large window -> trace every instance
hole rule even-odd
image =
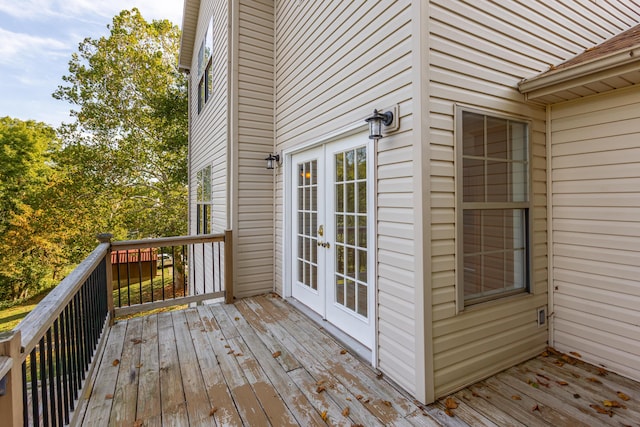
[[[461,306],[466,306],[508,295],[527,291],[529,287],[529,225],[530,219],[528,126],[526,122],[488,115],[459,108],[457,112],[458,186],[458,260]]]
[[[213,18],[211,18],[206,32],[200,46],[198,57],[198,76],[199,80],[198,89],[198,114],[202,111],[206,102],[210,99],[213,92],[213,72],[212,63],[213,41]]]
[[[197,234],[207,234],[211,233],[212,215],[212,200],[211,177],[211,166],[208,166],[198,171],[196,176],[197,184],[196,209],[196,230]]]

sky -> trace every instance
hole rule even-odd
[[[98,38],[109,34],[107,26],[121,10],[137,7],[145,20],[166,19],[181,27],[183,6],[183,0],[0,0],[0,117],[7,116],[23,120],[36,120],[57,127],[63,122],[68,123],[72,121],[69,115],[72,105],[64,101],[54,99],[51,94],[63,83],[62,76],[68,74],[68,63],[73,53],[77,52],[79,43],[87,37]]]

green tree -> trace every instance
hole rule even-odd
[[[45,124],[32,121],[23,121],[5,117],[0,119],[0,298],[5,299],[13,299],[25,297],[47,286],[47,278],[51,278],[64,262],[58,232],[62,227],[52,224],[45,226],[46,210],[49,201],[46,196],[48,186],[56,172],[52,166],[51,157],[58,147],[55,131]]]
[[[57,165],[67,171],[66,185],[58,188],[61,199],[66,199],[83,236],[77,234],[71,238],[77,248],[83,248],[96,232],[110,231],[120,238],[132,238],[182,234],[186,232],[187,210],[187,133],[188,125],[186,77],[178,71],[179,29],[166,20],[146,22],[136,8],[123,11],[112,20],[109,36],[96,39],[87,38],[83,41],[69,63],[69,74],[63,77],[66,84],[59,87],[54,94],[55,98],[70,102],[75,108],[72,112],[75,122],[61,127],[60,134],[65,146],[55,159]]]

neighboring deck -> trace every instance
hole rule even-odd
[[[88,404],[83,426],[153,426],[242,425],[250,426],[321,425],[355,425],[372,426],[389,425],[514,426],[640,425],[640,385],[573,359],[563,360],[560,355],[541,356],[452,395],[457,407],[446,412],[446,399],[423,409],[388,383],[366,364],[347,351],[315,323],[278,297],[260,296],[241,300],[232,305],[211,305],[117,322],[111,329]],[[626,408],[605,407],[605,400],[618,403]],[[590,405],[597,405],[613,414],[600,414]]]

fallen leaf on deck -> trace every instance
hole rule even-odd
[[[454,415],[453,411],[449,409],[445,409],[445,413],[450,417],[454,417]]]
[[[118,359],[114,359],[112,363],[113,366],[118,366],[120,362],[120,360]]]
[[[481,396],[474,391],[472,391],[472,396],[475,397],[479,397]]]
[[[381,379],[383,378],[383,374],[384,373],[380,372],[376,374],[377,379]]]
[[[599,367],[598,367],[598,375],[601,376],[605,376],[609,373],[608,372],[606,369]]]
[[[326,390],[326,388],[325,387],[321,385],[322,386],[318,386],[316,390],[317,393],[320,393]]]
[[[353,400],[349,397],[347,397],[346,399],[347,401],[351,401]]]
[[[513,395],[510,397],[514,400],[521,400],[521,397],[518,395]]]
[[[549,381],[550,381],[550,378],[542,374],[538,373],[536,373],[536,375]]]
[[[357,401],[358,400],[362,400],[363,398],[363,396],[359,394],[356,396]]]
[[[528,384],[535,388],[539,388],[539,385],[535,382],[529,379],[528,382]]]
[[[234,319],[235,321],[239,321],[241,319],[239,317],[235,317]]]
[[[390,407],[392,407],[392,403],[391,402],[386,400],[382,400],[382,403],[387,406]]]
[[[272,354],[273,358],[277,358],[281,355],[281,351],[277,351]]]
[[[105,399],[113,399],[113,394],[106,394],[105,397]]]
[[[233,354],[234,352],[234,350],[229,350],[227,354]]]
[[[230,348],[230,345],[226,344],[228,345],[223,346],[226,348]]]
[[[362,403],[366,404],[370,403],[370,399],[368,398]]]
[[[137,368],[141,368],[143,365],[143,363],[139,363],[141,364],[137,364],[136,367]]]
[[[571,351],[573,352],[568,353],[576,357],[580,358],[582,357],[580,353],[576,352],[575,352]]]
[[[541,354],[542,357],[547,357],[549,356],[549,352],[547,351],[543,351]]]
[[[557,360],[553,363],[556,365],[560,367],[562,367],[564,364],[565,363],[559,360]]]
[[[218,411],[218,408],[216,407],[214,407],[210,410],[209,415],[212,416]]]
[[[325,409],[323,412],[322,410],[321,417],[324,422],[325,421],[327,420],[327,412]]]
[[[350,413],[350,409],[347,405],[347,408],[346,406],[342,412],[342,414],[344,417],[348,417]]]
[[[327,381],[323,379],[324,380],[318,380],[316,383],[317,386],[324,384]]]
[[[458,403],[452,398],[450,397],[445,400],[445,404],[446,408],[451,409],[455,409],[458,407]]]
[[[602,384],[602,382],[596,378],[592,377],[588,377],[587,379],[586,377],[587,381],[589,381],[596,384]]]
[[[142,427],[143,425],[143,421],[139,419],[135,421],[132,427]]]
[[[243,356],[243,353],[238,353],[234,354],[234,356],[238,357]]]
[[[534,411],[540,411],[539,405],[537,403],[532,409],[531,411],[533,412]]]
[[[538,384],[548,388],[550,387],[549,384],[550,383],[546,383],[542,381],[537,382],[540,383]]]
[[[580,395],[576,393],[577,394],[573,394],[573,396],[575,399],[579,399],[581,397]]]
[[[599,413],[609,415],[610,417],[613,415],[613,411],[603,408],[598,405],[594,404],[588,405]]]
[[[344,349],[343,348],[340,352],[341,355],[343,355],[347,353],[348,352]]]
[[[625,408],[626,410],[626,407],[617,401],[604,400],[602,404],[606,407]]]
[[[557,383],[558,384],[562,386],[565,386],[569,384],[568,382],[564,381],[556,381]]]
[[[630,397],[624,393],[619,391],[618,390],[617,395],[618,397],[623,400],[626,401],[630,400]]]
[[[142,343],[142,340],[140,339],[132,339],[131,341],[134,345]]]

